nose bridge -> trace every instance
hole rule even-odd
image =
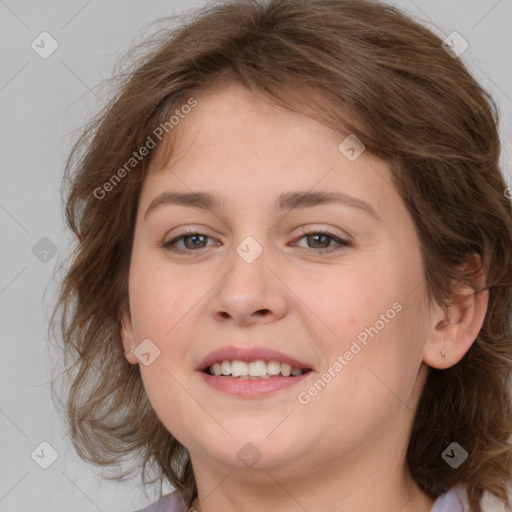
[[[257,237],[262,241],[259,243],[254,236],[247,236],[237,245],[236,245],[230,259],[232,268],[228,275],[226,284],[231,288],[226,291],[236,294],[240,300],[244,300],[244,297],[253,301],[258,297],[263,298],[268,288],[268,270],[266,266],[268,262],[269,251],[268,247],[264,247],[264,243],[261,236]]]
[[[240,323],[250,323],[262,318],[271,319],[279,318],[285,313],[286,305],[286,299],[283,288],[279,281],[267,267],[269,263],[270,248],[264,247],[264,243],[260,235],[261,244],[254,236],[246,236],[239,244],[235,246],[230,259],[230,269],[226,276],[220,282],[211,304],[212,314],[218,318],[230,318]]]

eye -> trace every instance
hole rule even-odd
[[[341,250],[345,247],[350,246],[351,242],[342,239],[331,233],[322,231],[311,231],[303,234],[305,235],[298,239],[299,240],[305,239],[309,247],[305,247],[305,249],[314,249],[313,252],[328,253]],[[332,245],[333,240],[337,245]]]
[[[198,249],[202,249],[206,247],[206,240],[211,238],[203,234],[196,231],[191,230],[181,234],[169,241],[164,243],[163,247],[170,251],[178,253],[184,253],[192,251]],[[183,241],[184,248],[177,246],[177,243]]]
[[[351,242],[344,240],[329,232],[317,231],[311,231],[304,234],[299,240],[306,239],[308,247],[298,246],[311,252],[329,253],[340,250],[351,245]],[[210,237],[197,231],[192,230],[183,233],[169,241],[164,243],[163,247],[168,250],[177,253],[183,254],[202,249],[207,247],[207,241]],[[182,248],[177,244],[183,242]]]

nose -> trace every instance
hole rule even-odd
[[[242,258],[237,252],[233,251],[231,268],[219,283],[210,303],[211,313],[217,322],[229,322],[241,326],[245,326],[260,323],[269,323],[280,319],[286,314],[289,304],[286,287],[283,283],[283,279],[275,268],[271,268],[266,264],[270,263],[265,250],[256,260],[249,263]]]

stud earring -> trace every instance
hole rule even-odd
[[[444,349],[441,351],[441,355],[444,359],[446,357],[446,353]]]

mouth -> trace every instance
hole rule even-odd
[[[197,368],[206,384],[218,391],[247,398],[252,397],[259,397],[275,391],[295,385],[313,371],[311,365],[303,363],[272,349],[255,347],[242,349],[234,347],[226,347],[211,353],[201,362]]]
[[[293,366],[287,363],[282,363],[273,360],[269,361],[259,360],[252,361],[232,360],[222,360],[214,363],[203,370],[207,374],[219,377],[224,377],[242,380],[253,380],[268,379],[272,377],[295,377],[312,370],[306,368],[302,368]]]

